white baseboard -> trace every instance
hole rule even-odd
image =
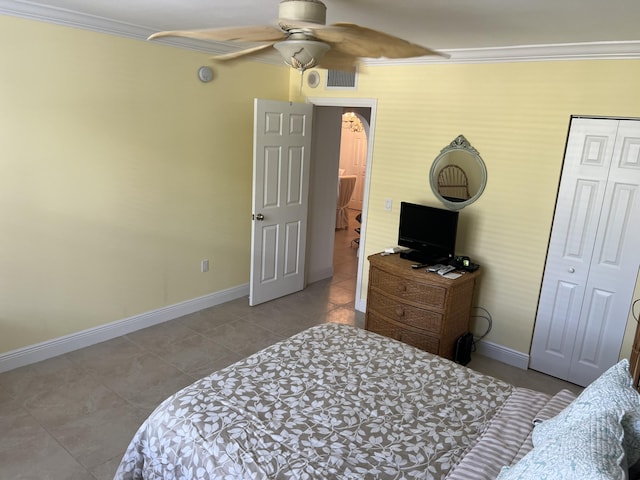
[[[482,340],[476,344],[476,352],[484,356],[524,370],[528,369],[529,361],[529,355],[494,343]],[[360,299],[356,301],[355,309],[361,312],[366,312],[366,299]]]
[[[476,352],[484,356],[524,370],[528,369],[529,361],[529,355],[491,342],[481,341],[476,344]]]
[[[175,304],[65,336],[37,344],[0,354],[0,373],[31,364],[86,347],[145,328],[171,320],[214,306],[249,295],[249,285],[245,284]],[[528,369],[529,355],[513,350],[491,342],[481,341],[477,343],[477,353],[485,356],[522,369]],[[355,307],[358,311],[365,312],[366,308],[366,300],[358,299]]]
[[[182,302],[82,331],[37,344],[0,354],[0,373],[44,360],[82,348],[86,347],[154,325],[178,318],[182,316],[249,295],[249,285],[245,284]]]

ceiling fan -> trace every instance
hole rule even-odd
[[[326,26],[326,5],[319,0],[280,0],[278,27],[266,25],[194,30],[182,30],[158,32],[150,36],[149,40],[171,36],[213,41],[254,42],[261,44],[238,51],[214,57],[214,60],[224,61],[237,59],[245,56],[266,53],[273,47],[277,49],[287,64],[301,72],[314,67],[353,72],[361,58],[409,58],[430,55],[449,56],[385,33],[350,23],[338,23]]]

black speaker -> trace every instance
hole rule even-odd
[[[473,335],[470,333],[466,333],[457,339],[454,358],[455,362],[456,362],[462,365],[466,365],[470,362],[471,358],[471,353],[473,346]]]

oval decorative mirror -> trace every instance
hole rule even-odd
[[[430,185],[436,197],[448,208],[452,210],[459,210],[479,199],[486,185],[487,175],[486,167],[479,153],[467,140],[463,135],[460,135],[447,146],[443,148],[432,164],[430,171]]]

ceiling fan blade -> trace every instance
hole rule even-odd
[[[216,41],[234,41],[257,42],[273,42],[283,40],[289,35],[276,27],[266,26],[257,26],[235,27],[197,30],[184,30],[166,31],[155,33],[148,37],[149,40],[165,37],[183,37],[201,40]]]
[[[313,34],[318,40],[330,43],[332,47],[346,54],[359,57],[376,58],[382,57],[391,58],[407,58],[434,55],[448,57],[448,55],[407,41],[403,39],[378,31],[350,23],[338,23],[327,26],[318,25],[314,26],[306,26],[306,28],[313,30]]]
[[[333,48],[332,48],[322,57],[317,66],[317,67],[331,70],[335,70],[347,72],[355,72],[359,63],[359,58],[339,51]]]
[[[269,43],[249,48],[238,51],[212,57],[211,56],[212,60],[219,61],[227,61],[237,59],[249,55],[253,55],[258,54],[263,52],[269,48],[273,47],[274,42]]]

